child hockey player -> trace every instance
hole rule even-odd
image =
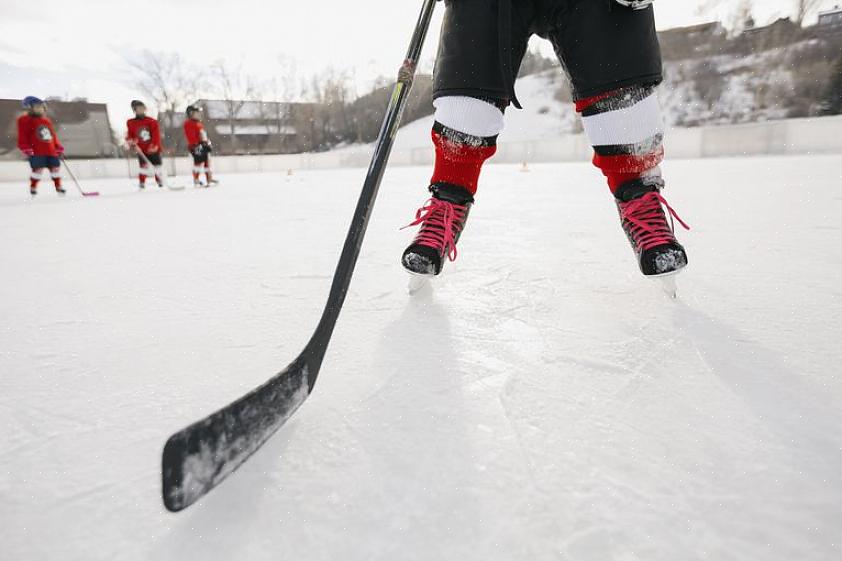
[[[412,226],[421,226],[413,242],[402,255],[402,265],[413,275],[438,276],[446,259],[456,260],[456,246],[474,202],[482,164],[495,153],[497,137],[504,129],[504,111],[510,103],[520,108],[513,86],[530,37],[535,34],[550,40],[570,78],[578,111],[595,153],[593,163],[604,173],[618,208],[621,224],[633,248],[642,274],[652,277],[674,275],[688,264],[687,253],[674,236],[672,216],[687,228],[660,194],[665,184],[658,168],[664,156],[663,141],[664,128],[655,91],[662,79],[662,65],[651,0],[447,0],[434,80],[435,123],[431,134],[437,156],[429,189],[432,196],[418,212]]]
[[[140,189],[144,189],[147,177],[154,175],[158,188],[164,187],[161,151],[162,147],[160,130],[158,121],[146,115],[146,106],[142,101],[133,100],[130,105],[136,116],[127,121],[127,131],[126,140],[128,144],[138,152],[138,158],[140,169],[138,177]],[[149,164],[153,165],[153,169],[149,170]]]
[[[29,96],[22,101],[22,106],[27,112],[18,118],[18,148],[28,159],[31,167],[30,184],[30,194],[34,197],[37,193],[37,186],[45,169],[49,169],[56,191],[60,195],[65,194],[65,190],[62,186],[60,157],[64,154],[64,148],[59,141],[52,123],[46,116],[46,104],[40,98]]]
[[[200,180],[200,174],[205,172],[208,187],[217,183],[213,178],[210,163],[210,155],[212,147],[201,120],[201,109],[195,106],[189,105],[186,111],[187,119],[184,124],[184,132],[188,147],[194,161],[193,174],[194,187],[198,187],[203,186]]]

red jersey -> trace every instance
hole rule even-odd
[[[25,152],[31,150],[35,156],[49,156],[56,157],[65,150],[62,146],[59,141],[52,123],[47,117],[26,114],[19,117],[17,122],[18,128],[18,148]]]
[[[158,121],[150,117],[145,117],[141,118],[135,117],[127,121],[127,132],[126,139],[129,141],[134,141],[140,150],[145,154],[159,152],[161,148],[161,135]],[[150,148],[156,148],[151,151]]]
[[[203,125],[202,122],[188,118],[184,123],[184,134],[189,147],[193,147],[203,142],[208,142],[208,137]]]

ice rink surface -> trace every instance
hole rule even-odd
[[[666,164],[667,198],[694,231],[682,234],[692,265],[679,279],[680,299],[672,302],[639,274],[599,173],[588,165],[489,166],[456,261],[430,291],[408,298],[398,260],[411,232],[399,232],[425,198],[426,168],[392,169],[386,176],[349,295],[314,393],[287,425],[230,479],[191,509],[176,515],[165,512],[160,499],[160,454],[166,437],[260,384],[298,355],[318,320],[365,170],[227,176],[215,189],[137,193],[128,180],[86,181],[102,197],[58,200],[47,183],[36,201],[28,201],[25,183],[0,187],[0,559],[19,561],[249,560],[477,560],[654,561],[839,560],[842,555],[842,156],[675,161]]]

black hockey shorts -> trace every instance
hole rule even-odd
[[[446,8],[434,78],[434,97],[449,96],[465,96],[515,102],[513,85],[530,38],[534,34],[550,40],[572,84],[575,100],[591,97],[625,86],[658,84],[662,81],[662,65],[660,48],[655,28],[653,8],[635,10],[619,5],[613,0],[445,0]]]
[[[199,144],[190,148],[190,151],[193,158],[194,165],[203,164],[207,163],[209,160],[209,156],[211,151],[209,147],[203,144]]]
[[[162,160],[160,152],[145,154],[146,157],[153,166],[162,166]],[[141,165],[145,165],[144,158],[138,155],[138,161]]]

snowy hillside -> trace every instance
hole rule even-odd
[[[678,161],[665,164],[669,201],[695,229],[682,235],[692,258],[675,302],[639,274],[602,180],[589,164],[489,167],[455,262],[431,291],[409,299],[398,258],[411,233],[401,231],[425,196],[426,167],[389,169],[347,300],[313,395],[285,427],[237,473],[192,508],[174,516],[161,506],[160,455],[167,436],[263,382],[300,352],[318,319],[365,170],[223,176],[219,189],[135,193],[127,180],[90,181],[86,186],[103,192],[99,199],[57,199],[45,185],[36,201],[28,201],[25,184],[0,184],[0,487],[0,558],[4,561],[429,561],[433,560],[498,561],[832,561],[842,554],[842,376],[842,311],[840,234],[842,161],[837,156]]]
[[[806,115],[815,110],[811,105],[824,86],[831,59],[820,56],[828,46],[814,39],[745,56],[729,55],[664,62],[665,81],[659,91],[666,124],[673,127],[701,126],[764,121]],[[581,125],[573,107],[569,86],[560,68],[518,79],[516,89],[524,110],[507,109],[506,129],[500,138],[501,142],[512,142],[537,140],[581,132]],[[433,117],[429,117],[408,124],[400,130],[396,147],[401,148],[430,146],[429,138]]]

